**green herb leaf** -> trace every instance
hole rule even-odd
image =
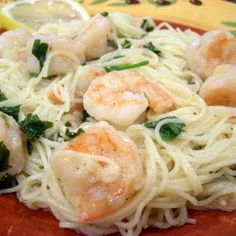
[[[112,60],[125,57],[124,55],[119,55],[115,56],[107,60],[107,62],[112,61]]]
[[[149,62],[150,61],[146,60],[144,61],[143,61],[135,63],[131,63],[118,65],[114,65],[104,66],[104,68],[106,71],[107,72],[115,71],[119,71],[123,70],[136,68],[149,64]]]
[[[118,3],[113,3],[109,4],[109,6],[122,7],[127,6],[127,4],[123,2],[119,3],[121,2],[116,2]]]
[[[9,107],[3,106],[5,107],[0,107],[0,111],[1,111],[6,114],[13,117],[17,122],[18,120],[19,113],[20,111],[20,106],[22,105],[16,105],[18,106]]]
[[[104,3],[108,1],[109,0],[96,0],[92,2],[91,5],[95,5]]]
[[[40,67],[40,71],[42,70],[44,63],[46,59],[46,56],[48,48],[48,44],[40,41],[40,39],[36,39],[34,42],[32,50],[32,54],[38,59]]]
[[[180,121],[181,122],[171,122],[171,121],[167,123],[162,125],[160,128],[160,135],[162,139],[162,140],[166,141],[170,141],[176,138],[183,130],[183,128],[185,125],[184,123]],[[177,117],[173,116],[171,117],[166,117],[161,119],[157,121],[153,121],[145,123],[144,126],[151,129],[155,129],[156,125],[161,121],[167,119],[178,119]]]
[[[48,121],[41,121],[37,115],[32,115],[30,112],[24,120],[19,123],[21,129],[26,135],[29,141],[33,141],[37,140],[40,136],[44,134],[44,131],[53,126],[53,123]]]
[[[115,40],[111,39],[107,39],[107,46],[109,47],[113,47],[111,48],[117,49],[118,47],[118,46]]]
[[[142,21],[141,28],[148,33],[149,32],[153,31],[154,30],[154,26],[153,26],[149,23],[148,19],[145,19]]]
[[[153,44],[154,43],[150,42],[146,44],[143,46],[143,47],[150,50],[156,54],[156,55],[160,56],[161,55],[161,51],[156,48]]]
[[[123,43],[121,44],[122,48],[125,48],[126,49],[131,47],[131,42],[129,40],[125,39]]]
[[[236,21],[222,21],[224,22],[220,22],[223,24],[230,27],[236,27]]]
[[[83,117],[82,122],[92,122],[96,121],[96,119],[88,114],[86,110],[83,110],[82,114],[83,112]]]
[[[0,171],[4,171],[10,168],[9,161],[10,152],[7,148],[3,141],[1,141],[0,144]]]
[[[7,98],[4,93],[0,90],[0,102],[7,100]]]
[[[15,185],[16,183],[16,176],[14,175],[5,174],[0,180],[0,189],[4,189],[9,188]]]
[[[107,12],[102,12],[101,15],[105,17],[106,17],[110,14]]]
[[[90,116],[85,109],[84,111],[83,109],[82,115],[83,113],[83,117],[82,122],[85,122],[88,117],[90,117]]]
[[[26,142],[27,150],[28,154],[31,155],[33,151],[33,149],[34,147],[32,142],[31,142],[28,138]]]
[[[232,31],[229,32],[236,36],[236,30]]]
[[[67,128],[65,134],[66,138],[65,138],[67,141],[70,140],[75,137],[81,134],[82,133],[84,133],[84,130],[80,128],[75,132],[68,131],[70,130],[68,129]]]

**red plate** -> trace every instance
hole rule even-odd
[[[43,210],[31,210],[18,201],[15,194],[8,194],[0,197],[0,217],[1,221],[0,226],[0,236],[81,236],[83,235],[70,230],[61,228],[58,226],[58,222],[52,214]],[[212,211],[190,211],[190,217],[197,220],[197,224],[193,225],[187,224],[181,227],[164,230],[154,229],[145,230],[142,234],[142,236],[232,236],[236,235],[236,211],[232,212]],[[120,234],[114,234],[118,236]]]

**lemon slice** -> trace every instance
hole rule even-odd
[[[17,1],[4,5],[0,10],[0,24],[7,29],[13,29],[21,27],[26,28],[32,32],[32,31],[36,30],[44,24],[49,22],[54,23],[62,22],[67,22],[71,20],[80,19],[86,20],[90,17],[88,13],[80,4],[75,1],[71,0],[21,0]]]

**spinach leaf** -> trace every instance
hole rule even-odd
[[[131,42],[129,40],[125,39],[123,43],[121,44],[122,48],[127,49],[125,48],[130,48],[131,46]]]
[[[76,132],[72,132],[68,130],[70,129],[66,129],[65,136],[65,140],[69,141],[70,140],[75,137],[81,134],[82,133],[84,133],[84,130],[81,128],[79,128]]]
[[[149,23],[148,19],[145,19],[142,21],[141,28],[148,33],[149,32],[153,31],[154,30],[154,26],[153,26]]]
[[[24,120],[19,123],[21,129],[26,135],[28,140],[30,141],[34,141],[38,139],[42,134],[43,136],[44,131],[53,126],[53,123],[48,121],[41,121],[37,115],[32,115],[30,112]]]
[[[169,121],[168,123],[164,124],[160,127],[160,135],[162,139],[162,140],[166,141],[170,141],[174,139],[183,131],[183,126],[184,128],[185,124],[179,120],[179,122]],[[171,117],[166,117],[161,119],[157,121],[151,121],[144,124],[144,126],[151,129],[155,129],[156,125],[161,121],[165,120],[166,119],[171,119],[175,120],[178,119],[177,117],[173,116]]]
[[[17,122],[18,120],[19,113],[20,111],[20,106],[22,105],[16,105],[18,106],[9,107],[5,107],[7,106],[0,107],[0,111],[1,111],[6,114],[13,117]]]
[[[153,44],[154,43],[150,42],[146,44],[143,46],[143,47],[150,50],[156,54],[156,55],[160,56],[161,55],[161,51],[156,48]]]
[[[0,189],[4,189],[9,188],[15,185],[16,183],[16,176],[14,175],[5,174],[0,180]]]
[[[28,154],[31,155],[33,151],[33,147],[34,147],[32,142],[28,139],[27,138],[26,145]]]
[[[16,121],[18,121],[18,117],[20,109],[20,106],[22,105],[18,105],[16,106],[8,107],[6,106],[0,107],[0,111],[1,111],[6,114],[13,117]],[[7,100],[7,98],[4,93],[0,90],[0,102]]]
[[[118,47],[118,46],[115,40],[111,39],[107,39],[107,46],[109,47],[113,47],[111,48],[117,49]]]
[[[9,161],[10,152],[7,148],[3,141],[1,141],[0,144],[0,171],[4,171],[10,168]]]
[[[42,41],[40,39],[36,39],[34,42],[32,50],[32,54],[38,59],[40,67],[40,71],[42,70],[44,63],[46,59],[46,56],[48,48],[48,44],[44,42],[40,42]]]
[[[136,68],[147,65],[148,63],[149,65],[149,61],[147,60],[138,62],[134,63],[130,63],[117,65],[112,65],[104,66],[105,71],[107,72],[116,71],[120,71],[130,69]]]
[[[107,12],[103,12],[100,14],[104,17],[106,17],[110,14]]]
[[[4,93],[0,90],[0,102],[7,100],[7,98]]]

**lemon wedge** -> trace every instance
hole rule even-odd
[[[21,27],[25,28],[32,32],[36,30],[44,24],[49,22],[54,23],[63,22],[67,22],[71,20],[81,19],[85,20],[90,18],[88,12],[77,2],[73,0],[18,0],[20,1],[15,1],[4,5],[0,10],[0,24],[7,29],[13,29]]]

